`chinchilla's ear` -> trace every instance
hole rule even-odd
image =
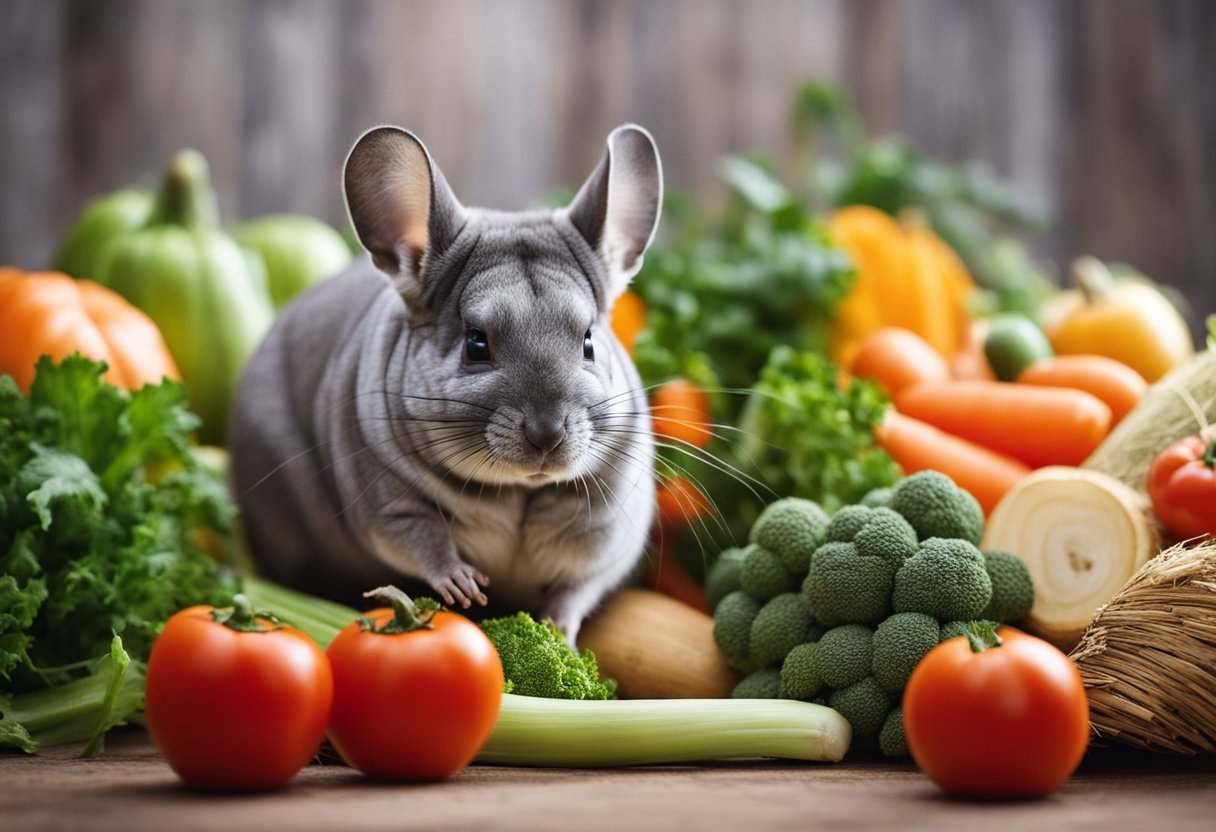
[[[422,275],[429,257],[433,259],[449,246],[463,225],[464,211],[421,141],[410,132],[396,127],[384,126],[371,129],[358,139],[347,158],[344,169],[344,190],[350,219],[360,241],[369,252],[376,266],[387,274],[408,303],[420,293]]]
[[[642,266],[643,254],[653,238],[659,219],[663,189],[661,165],[657,149],[649,133],[637,125],[627,124],[614,129],[607,139],[607,151],[565,211],[570,222],[606,262],[609,279],[608,296],[615,300]]]

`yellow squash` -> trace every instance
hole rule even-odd
[[[902,327],[918,334],[943,356],[952,356],[967,342],[969,322],[966,305],[975,284],[957,254],[913,214],[896,219],[873,207],[858,205],[839,209],[827,221],[831,233],[850,256],[859,274],[837,311],[830,334],[829,349],[832,359],[849,368],[863,337],[885,326]]]
[[[1057,354],[1098,354],[1117,360],[1133,368],[1152,384],[1170,370],[1188,360],[1195,353],[1187,323],[1174,306],[1150,283],[1135,279],[1114,280],[1103,263],[1092,257],[1081,257],[1073,263],[1073,272],[1077,289],[1063,295],[1049,306],[1043,321],[1043,328]]]

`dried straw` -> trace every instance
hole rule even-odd
[[[1107,738],[1148,750],[1184,755],[1216,752],[1216,540],[1196,545],[1171,547],[1144,565],[1109,603],[1098,612],[1071,656],[1080,670],[1089,698],[1091,724],[1097,738]]]
[[[1210,424],[1216,423],[1216,350],[1207,349],[1172,371],[1146,391],[1140,402],[1117,426],[1083,466],[1113,476],[1141,493],[1145,491],[1148,470],[1155,456],[1174,441],[1198,433]]]

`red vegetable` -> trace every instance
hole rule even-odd
[[[446,778],[468,764],[482,747],[495,724],[504,687],[504,671],[494,646],[477,625],[457,613],[445,611],[419,611],[406,595],[391,586],[367,595],[393,601],[393,608],[377,609],[340,631],[327,650],[334,672],[334,701],[328,736],[345,761],[369,776],[385,780],[430,781]]]
[[[273,789],[284,785],[314,756],[325,731],[333,694],[333,682],[327,657],[312,640],[299,631],[255,615],[243,596],[237,596],[233,610],[218,610],[209,606],[194,606],[178,612],[167,621],[151,652],[146,678],[146,715],[149,731],[171,767],[187,784],[204,789],[249,791]]]
[[[924,772],[943,789],[961,796],[1000,798],[1043,796],[1057,789],[1079,765],[1089,741],[1088,702],[1079,672],[1068,657],[1049,643],[1004,626],[997,632],[978,624],[976,634],[950,639],[931,650],[915,668],[903,696],[904,729],[910,753]]]
[[[1216,441],[1192,435],[1169,446],[1154,459],[1149,471],[1147,489],[1157,516],[1170,532],[1180,539],[1187,539],[1216,532]]]

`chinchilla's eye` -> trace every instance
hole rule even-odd
[[[584,335],[583,350],[584,359],[594,361],[594,348],[591,336],[591,331],[589,328]]]
[[[492,358],[487,335],[483,330],[475,327],[468,327],[466,331],[465,352],[466,359],[471,362],[490,362]]]

